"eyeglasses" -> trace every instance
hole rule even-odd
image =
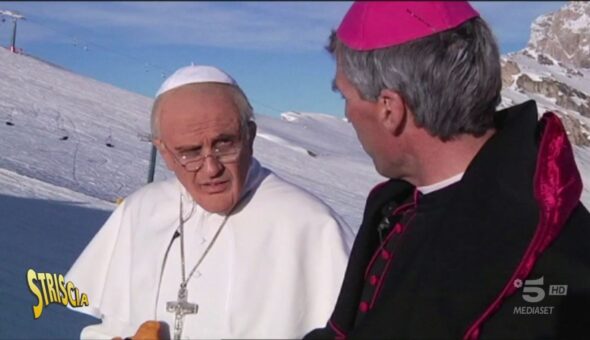
[[[200,147],[193,150],[184,151],[177,153],[171,150],[163,143],[164,147],[172,154],[176,161],[188,171],[192,172],[196,172],[200,170],[204,164],[207,157],[214,157],[219,163],[231,163],[237,161],[243,146],[241,140],[236,140],[231,138],[227,138],[216,142],[209,154],[203,154],[203,148]]]

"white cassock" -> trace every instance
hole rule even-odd
[[[188,301],[199,305],[198,313],[184,316],[183,338],[298,338],[315,328],[324,326],[333,310],[342,281],[353,236],[352,231],[330,208],[305,191],[281,179],[253,159],[246,183],[246,190],[253,192],[228,219],[209,252],[188,283]],[[149,320],[165,321],[173,332],[174,314],[166,311],[166,302],[176,301],[181,281],[180,237],[172,238],[179,226],[179,199],[183,198],[184,233],[186,268],[187,276],[211,241],[225,216],[207,212],[195,204],[177,179],[173,178],[146,186],[128,197],[115,211],[78,258],[66,276],[66,281],[72,281],[81,292],[87,294],[90,306],[74,309],[102,319],[102,323],[83,328],[81,338],[107,338],[132,336],[143,322]]]

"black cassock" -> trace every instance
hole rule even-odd
[[[336,307],[325,328],[312,331],[305,338],[339,338],[396,339],[429,338],[438,339],[481,338],[523,339],[536,338],[577,338],[586,332],[586,323],[590,321],[590,214],[579,201],[581,182],[570,146],[560,121],[555,115],[547,114],[539,122],[535,103],[530,101],[496,113],[497,133],[485,144],[467,169],[461,181],[427,195],[421,195],[407,181],[391,180],[374,188],[367,200],[362,224],[354,244]]]

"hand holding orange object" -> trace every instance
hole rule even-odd
[[[152,320],[143,323],[139,328],[133,337],[131,337],[130,339],[135,340],[157,340],[164,339],[160,334],[162,327],[160,322]],[[111,340],[125,340],[120,337],[116,337]],[[125,339],[129,339],[129,338],[125,338]]]

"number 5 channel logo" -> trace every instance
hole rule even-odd
[[[517,288],[523,287],[522,296],[525,301],[531,303],[536,303],[540,302],[545,298],[546,294],[544,287],[544,277],[541,277],[537,279],[532,279],[524,281],[524,288],[522,280],[518,279],[514,280],[514,286]],[[567,285],[549,285],[549,296],[558,295],[567,295]]]

